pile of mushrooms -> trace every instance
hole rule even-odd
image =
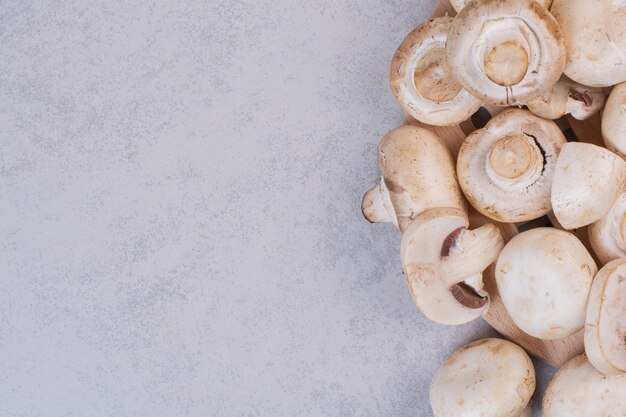
[[[391,60],[390,87],[410,124],[390,130],[377,146],[381,179],[363,197],[361,211],[371,223],[392,223],[401,231],[400,258],[410,293],[419,310],[432,321],[446,325],[463,324],[488,313],[493,295],[483,281],[483,271],[494,267],[496,286],[503,305],[517,327],[536,339],[555,340],[583,333],[586,354],[572,359],[556,374],[543,399],[544,416],[626,416],[626,161],[626,0],[449,0],[458,14],[435,18],[415,28],[403,40]],[[454,353],[440,368],[432,382],[430,399],[435,416],[526,416],[535,384],[532,362],[520,347],[500,339],[487,339],[470,344]],[[494,117],[465,137],[459,148],[449,149],[432,126],[454,126],[469,120],[483,106]],[[603,144],[592,136],[574,138],[565,129],[568,120],[600,119]],[[501,230],[505,223],[526,229],[505,243]],[[545,215],[553,227],[532,227],[534,223]]]

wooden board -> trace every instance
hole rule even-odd
[[[550,341],[537,339],[523,332],[513,321],[504,306],[496,285],[494,272],[495,266],[493,265],[485,272],[483,277],[486,289],[490,295],[491,302],[490,307],[484,318],[494,328],[505,337],[513,341],[524,348],[531,354],[556,366],[560,366],[568,360],[584,351],[583,338],[583,330],[569,337]],[[404,115],[405,123],[418,125],[426,128],[434,132],[444,140],[455,159],[465,137],[475,129],[471,121],[463,122],[459,126],[445,127],[440,127],[425,125],[415,120],[405,113]],[[596,144],[603,145],[599,125],[600,118],[595,116],[586,121],[582,122],[569,117],[562,118],[556,122],[563,131],[570,130],[577,140]],[[433,17],[442,16],[446,14],[454,15],[455,13],[448,0],[439,0],[434,10]],[[506,241],[510,239],[517,234],[519,225],[507,224],[498,224]],[[470,226],[475,227],[488,222],[495,222],[475,212],[470,214]],[[588,247],[591,253],[586,228],[571,231]],[[502,108],[485,106],[491,115],[497,114]],[[547,217],[554,227],[561,228],[552,215]]]

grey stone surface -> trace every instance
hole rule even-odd
[[[388,62],[405,33],[429,15],[435,1],[394,0],[357,2],[289,0],[127,1],[82,0],[64,1],[2,0],[0,8],[0,416],[275,416],[430,416],[427,387],[440,360],[466,342],[495,333],[482,321],[459,327],[439,327],[420,316],[410,298],[399,267],[399,234],[390,225],[369,225],[359,213],[360,195],[376,181],[375,147],[382,134],[400,123],[400,114],[387,85]],[[553,370],[543,366],[539,371],[544,382]]]

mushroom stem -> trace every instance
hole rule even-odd
[[[531,417],[533,416],[532,407],[529,405],[520,415],[519,417]]]
[[[504,246],[504,241],[502,236],[498,227],[492,224],[486,224],[475,230],[463,230],[450,246],[448,250],[448,255],[443,258],[441,266],[443,272],[442,276],[448,286],[455,285],[473,275],[482,273],[489,265],[495,262],[500,252]]]
[[[382,178],[381,181],[375,186],[366,192],[363,197],[361,207],[362,213],[365,219],[372,223],[386,223],[391,222],[397,225],[397,221],[391,203],[387,188]]]

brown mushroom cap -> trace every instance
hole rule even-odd
[[[403,41],[394,55],[391,65],[390,74],[391,88],[396,98],[403,109],[416,119],[426,124],[442,126],[454,125],[466,120],[481,106],[481,102],[461,87],[452,75],[447,63],[445,47],[448,30],[452,21],[451,17],[446,16],[432,19],[413,30]]]
[[[455,17],[448,35],[447,51],[448,63],[454,75],[463,87],[485,103],[502,106],[508,105],[523,104],[539,96],[557,82],[565,64],[565,50],[560,30],[554,17],[541,5],[534,0],[475,0],[470,3]]]
[[[554,0],[551,11],[560,25],[567,51],[567,60],[564,72],[571,79],[585,85],[595,87],[605,87],[617,84],[626,80],[626,2],[622,0]]]

